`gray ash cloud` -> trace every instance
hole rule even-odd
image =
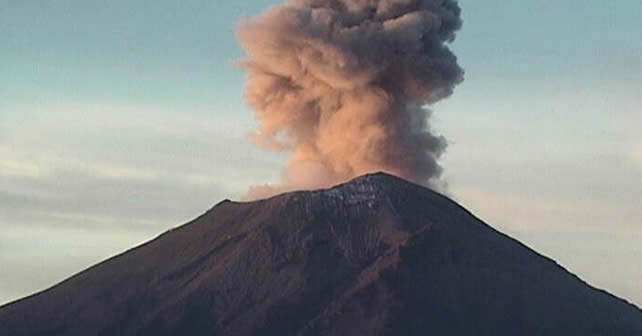
[[[462,24],[459,5],[454,0],[293,0],[269,9],[258,16],[242,22],[238,28],[238,38],[247,55],[240,63],[247,73],[246,98],[259,120],[259,127],[252,137],[256,144],[271,150],[292,152],[292,156],[284,169],[280,185],[254,186],[249,193],[249,198],[258,198],[284,191],[329,186],[372,171],[385,171],[418,183],[428,184],[440,176],[441,169],[437,161],[447,145],[445,139],[432,131],[429,123],[430,113],[426,106],[451,95],[455,86],[462,81],[463,72],[449,46]]]

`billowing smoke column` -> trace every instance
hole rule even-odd
[[[294,153],[282,174],[282,184],[277,186],[256,186],[251,188],[248,198],[258,198],[289,190],[329,186],[372,171],[385,171],[418,183],[427,184],[439,177],[441,170],[437,162],[446,145],[444,138],[431,133],[428,121],[431,112],[423,107],[449,95],[464,76],[456,58],[446,45],[454,39],[456,31],[461,27],[460,8],[455,0],[290,0],[285,4],[273,7],[257,17],[241,23],[238,30],[238,38],[249,57],[240,63],[247,73],[246,99],[256,112],[261,125],[252,137],[259,146],[278,151],[286,151]]]

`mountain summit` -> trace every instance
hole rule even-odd
[[[0,335],[423,335],[642,335],[642,310],[601,290],[593,288],[555,263],[489,226],[446,197],[420,186],[380,172],[359,177],[345,184],[323,190],[293,192],[254,202],[222,202],[193,221],[163,234],[149,242],[92,267],[43,292],[0,307]]]

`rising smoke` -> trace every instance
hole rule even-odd
[[[289,190],[329,186],[369,172],[385,171],[418,183],[428,184],[440,176],[441,169],[437,162],[446,145],[444,138],[432,133],[429,124],[430,111],[424,107],[450,95],[457,84],[461,82],[464,73],[446,44],[454,40],[456,31],[461,27],[460,8],[455,0],[291,0],[286,3],[269,9],[257,17],[241,23],[238,29],[238,38],[248,57],[240,63],[247,72],[246,100],[255,111],[260,124],[253,136],[255,144],[271,150],[292,152],[292,156],[283,172],[281,186],[252,186],[248,198],[259,198]]]

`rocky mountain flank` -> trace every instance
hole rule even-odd
[[[362,335],[642,335],[642,311],[633,305],[589,285],[554,262],[492,228],[446,197],[420,186],[386,174],[378,173],[360,177],[331,189],[288,193],[265,200],[250,202],[223,201],[193,221],[163,234],[151,241],[92,267],[43,292],[0,307],[0,335]]]

